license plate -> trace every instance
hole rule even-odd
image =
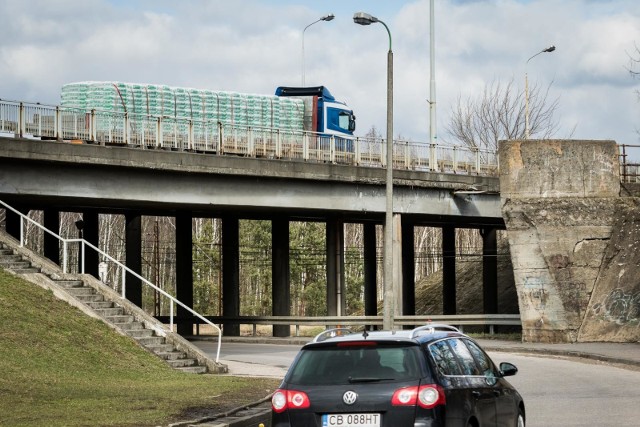
[[[322,427],[380,427],[381,421],[381,417],[379,413],[358,413],[350,414],[344,413],[346,414],[326,414],[322,415]]]

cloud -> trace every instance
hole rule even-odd
[[[305,32],[305,78],[308,85],[325,84],[337,98],[347,101],[358,117],[358,134],[365,134],[371,126],[386,129],[386,69],[388,37],[382,25],[358,26],[350,19],[355,10],[365,10],[384,20],[392,31],[394,60],[394,133],[420,141],[427,141],[429,124],[429,0],[391,2],[378,0],[326,1],[297,0],[232,2],[219,0],[143,0],[131,2],[122,0],[0,1],[0,98],[56,103],[63,83],[85,80],[112,80],[155,83],[255,93],[272,93],[278,85],[300,85],[302,70],[302,28],[330,11],[336,14],[335,21],[318,23]],[[491,81],[513,81],[523,90],[525,70],[531,80],[545,87],[553,81],[550,98],[560,97],[561,137],[567,136],[576,125],[574,137],[635,143],[639,105],[634,94],[640,81],[631,79],[624,66],[628,64],[628,54],[640,40],[640,7],[637,0],[590,1],[586,0],[489,0],[468,1],[439,0],[435,3],[437,116],[440,141],[448,140],[445,129],[451,109],[458,98],[475,98]],[[527,59],[552,43],[558,47],[555,53],[540,55],[526,64]]]

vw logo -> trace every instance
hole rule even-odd
[[[353,405],[356,401],[358,396],[356,392],[352,391],[348,391],[344,393],[343,398],[343,402],[348,405]]]

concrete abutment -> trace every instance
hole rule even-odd
[[[637,247],[640,237],[638,198],[620,196],[620,182],[617,144],[613,141],[528,140],[524,141],[501,141],[500,146],[500,181],[502,208],[509,241],[523,327],[523,340],[533,342],[640,341],[640,285],[638,279],[640,254],[632,249]]]

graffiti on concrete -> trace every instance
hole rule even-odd
[[[598,316],[602,316],[607,320],[614,322],[619,325],[626,325],[632,323],[636,323],[640,322],[640,291],[633,294],[617,287],[608,295],[604,299],[601,303],[597,303],[593,308],[594,313]]]

